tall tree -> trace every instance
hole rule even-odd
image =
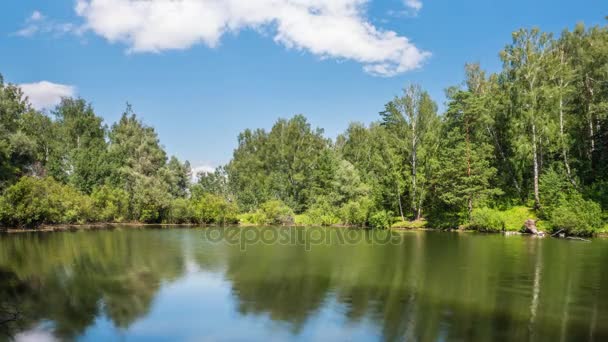
[[[2,75],[0,75],[0,190],[9,185],[22,175],[26,174],[35,154],[35,144],[31,137],[25,134],[21,129],[22,117],[32,111],[27,100],[22,93],[21,89],[11,84],[5,84]]]
[[[437,134],[440,124],[437,114],[437,107],[428,94],[415,84],[405,88],[403,97],[397,97],[386,105],[384,110],[381,114],[383,124],[391,134],[399,152],[404,158],[403,162],[408,164],[408,168],[410,178],[409,195],[413,216],[417,219],[421,218],[422,208],[426,193],[428,174],[431,164],[431,159],[436,151],[438,138]]]
[[[551,35],[542,32],[537,28],[529,30],[522,29],[513,33],[513,40],[511,44],[506,46],[501,55],[504,65],[504,70],[510,82],[510,95],[512,103],[515,104],[515,114],[520,118],[522,125],[522,131],[526,133],[531,150],[533,170],[533,184],[534,204],[536,208],[540,208],[539,180],[542,160],[541,150],[548,118],[546,104],[548,92],[546,72],[546,59],[549,58],[551,43]]]
[[[108,173],[106,154],[107,149],[106,142],[106,128],[103,124],[102,118],[96,115],[91,105],[82,99],[64,98],[53,112],[55,116],[54,131],[57,143],[54,152],[51,168],[51,175],[57,179],[70,183],[83,192],[90,193],[95,185],[103,183]]]
[[[233,159],[227,167],[231,185],[235,192],[239,194],[241,204],[246,209],[251,209],[270,199],[279,199],[288,204],[298,212],[304,211],[312,201],[313,189],[319,188],[314,181],[320,179],[314,175],[322,170],[324,152],[329,148],[330,141],[322,136],[322,129],[312,129],[304,116],[297,115],[288,120],[279,119],[268,133],[262,130],[251,131],[247,130],[239,135],[239,145],[234,153]]]
[[[129,212],[132,218],[148,222],[156,222],[161,218],[162,214],[167,208],[167,195],[169,191],[169,187],[158,172],[166,165],[166,154],[159,141],[157,134],[153,128],[145,125],[134,114],[129,104],[126,110],[119,121],[113,125],[109,133],[108,158],[111,164],[112,170],[109,180],[110,184],[126,191],[129,195]]]
[[[161,176],[167,184],[169,188],[169,193],[175,198],[183,198],[187,196],[188,189],[191,181],[192,173],[190,165],[188,161],[181,163],[177,157],[172,156],[169,161],[160,171]]]
[[[435,209],[435,213],[447,217],[446,213],[436,213],[440,210],[457,212],[455,216],[460,222],[464,218],[469,219],[475,206],[487,204],[491,197],[502,192],[494,186],[497,170],[492,165],[494,155],[492,138],[487,134],[487,128],[493,125],[492,118],[487,105],[488,98],[486,90],[487,82],[484,72],[480,69],[478,64],[469,64],[465,66],[466,76],[466,90],[455,87],[448,89],[447,94],[449,99],[447,112],[443,118],[441,141],[438,156],[438,166],[433,179],[433,192],[445,204]],[[458,214],[466,212],[466,217]]]

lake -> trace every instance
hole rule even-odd
[[[209,229],[201,228],[147,229],[125,228],[108,230],[0,235],[0,304],[5,316],[15,312],[20,320],[2,325],[3,337],[12,336],[19,340],[74,339],[86,341],[215,340],[223,341],[312,340],[400,341],[405,340],[438,341],[456,340],[573,341],[608,341],[608,240],[596,239],[591,242],[468,233],[375,231],[329,228],[324,229],[286,228]]]

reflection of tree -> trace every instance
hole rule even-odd
[[[329,286],[329,273],[324,258],[316,253],[308,255],[303,246],[275,246],[253,245],[248,248],[246,253],[242,253],[237,247],[233,249],[229,257],[227,273],[227,278],[231,281],[234,295],[238,300],[240,312],[244,314],[255,313],[253,314],[268,313],[273,320],[287,321],[293,324],[294,331],[298,331],[312,313],[320,307],[327,293]]]
[[[23,317],[18,304],[13,298],[15,297],[7,297],[6,299],[0,300],[0,337],[10,337],[14,336],[15,331],[18,331],[20,326],[22,325]],[[10,292],[14,293],[23,289],[23,284],[19,284],[18,280],[12,272],[0,269],[0,277],[3,281],[0,284],[0,293]],[[10,287],[14,287],[11,292]]]
[[[17,332],[32,328],[42,321],[52,321],[56,336],[62,339],[75,339],[104,314],[118,327],[126,328],[148,313],[162,282],[174,280],[185,272],[187,259],[193,270],[224,271],[240,314],[259,315],[288,324],[296,335],[329,303],[337,302],[345,320],[350,323],[370,323],[385,340],[530,340],[541,338],[551,340],[607,340],[608,328],[602,323],[608,321],[608,272],[598,272],[599,266],[608,263],[608,251],[603,243],[583,243],[513,237],[432,233],[403,233],[401,245],[370,244],[364,241],[350,245],[336,244],[314,245],[309,252],[301,245],[251,245],[242,253],[239,246],[196,241],[192,236],[178,231],[146,230],[119,230],[115,231],[0,236],[0,303],[21,312],[23,319],[10,324],[12,331]],[[529,328],[532,307],[535,313],[531,334]],[[356,231],[364,236],[372,233],[368,231]]]
[[[604,304],[601,294],[595,292],[585,293],[582,288],[599,275],[596,268],[580,271],[581,257],[599,259],[598,255],[581,254],[585,247],[573,245],[566,247],[551,241],[514,237],[448,234],[444,233],[405,233],[403,237],[404,244],[382,246],[363,243],[348,245],[315,246],[307,253],[302,246],[248,246],[247,252],[240,252],[238,246],[229,247],[227,277],[232,284],[234,295],[243,314],[268,314],[272,319],[293,323],[296,333],[332,295],[345,307],[345,318],[352,322],[370,319],[378,325],[384,340],[499,340],[503,339],[530,340],[541,336],[550,340],[588,339],[591,330],[598,336],[604,337],[608,331],[601,324],[591,325],[606,318],[606,308],[597,306]],[[589,301],[588,307],[578,305],[576,315],[568,314],[568,310],[573,310],[572,298]],[[531,303],[534,310],[533,335],[529,330]]]
[[[1,241],[0,265],[10,277],[2,276],[0,283],[0,297],[19,302],[24,318],[24,329],[42,320],[52,320],[57,337],[68,339],[76,337],[95,321],[96,317],[104,313],[119,327],[127,327],[148,312],[153,298],[163,280],[176,279],[184,270],[179,244],[173,245],[171,240],[163,239],[160,231],[120,231],[112,231],[12,236]],[[162,246],[163,254],[157,251]]]

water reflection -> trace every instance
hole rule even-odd
[[[206,241],[201,229],[143,230],[126,228],[109,231],[8,235],[0,236],[0,302],[4,307],[18,309],[23,319],[1,325],[4,331],[18,337],[49,333],[60,339],[104,340],[122,338],[133,340],[202,338],[232,340],[298,339],[413,340],[602,340],[608,339],[608,275],[600,269],[608,260],[608,241],[597,240],[590,243],[486,235],[438,233],[403,233],[401,245],[372,245],[364,239],[353,245],[328,244],[313,246],[309,252],[303,244],[281,245],[250,245],[245,252],[236,245]]]

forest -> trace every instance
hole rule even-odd
[[[463,83],[446,89],[445,111],[439,114],[437,103],[417,84],[406,85],[401,95],[388,101],[371,124],[353,122],[335,139],[328,139],[321,128],[312,127],[303,114],[276,121],[270,130],[248,129],[240,133],[231,161],[212,172],[193,176],[189,163],[167,155],[154,129],[141,121],[128,104],[120,120],[108,126],[84,98],[66,98],[48,113],[34,110],[18,86],[0,81],[0,224],[5,227],[35,228],[41,225],[114,222],[272,225],[276,224],[453,229],[457,228],[484,231],[520,230],[527,218],[537,219],[541,230],[588,236],[608,230],[608,27],[579,25],[556,36],[535,28],[517,30],[499,55],[503,70],[488,74],[477,62],[465,65]]]

